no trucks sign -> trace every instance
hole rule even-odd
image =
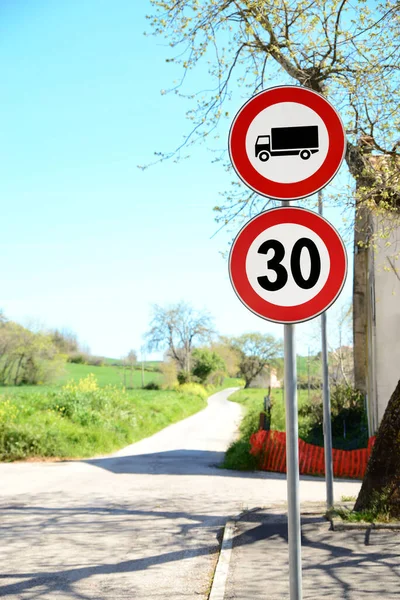
[[[338,113],[323,96],[306,88],[294,86],[280,86],[265,90],[254,96],[245,103],[234,118],[229,135],[229,151],[232,164],[238,175],[246,185],[261,195],[280,200],[296,200],[313,194],[328,184],[338,171],[343,160],[346,148],[344,127]]]

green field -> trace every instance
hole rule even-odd
[[[156,371],[136,369],[132,372],[126,368],[124,380],[124,371],[121,367],[108,365],[100,366],[93,366],[82,364],[66,363],[64,367],[64,373],[55,381],[51,384],[36,386],[0,386],[0,395],[18,393],[23,389],[26,393],[30,392],[35,393],[39,391],[44,393],[64,385],[69,382],[73,381],[77,382],[81,379],[86,377],[90,374],[94,375],[100,387],[111,385],[119,387],[125,387],[128,389],[138,389],[142,388],[142,375],[145,386],[151,383],[155,383],[161,386],[163,383],[163,376],[161,372]],[[242,387],[245,383],[240,379],[226,377],[223,383],[218,389],[230,387]],[[159,366],[160,362],[155,362],[149,363],[145,363],[145,367],[152,368]]]
[[[113,366],[95,366],[67,363],[65,373],[57,382],[60,386],[71,380],[78,381],[80,378],[85,377],[90,373],[94,374],[100,386],[111,385],[138,388],[142,387],[142,373],[141,369],[134,370],[132,375],[131,370]],[[143,370],[144,386],[151,382],[162,384],[163,377],[160,372],[154,372]]]
[[[102,357],[105,365],[110,366],[122,366],[123,364],[123,359],[117,358]],[[144,367],[145,369],[149,369],[158,368],[162,363],[162,361],[144,361]],[[140,359],[137,363],[138,367],[137,368],[141,368],[141,363]]]
[[[100,387],[108,385],[130,388],[142,388],[142,370],[134,370],[132,380],[130,370],[125,369],[125,385],[124,382],[124,371],[121,367],[109,366],[93,366],[82,364],[66,363],[64,367],[64,373],[55,381],[52,384],[40,386],[16,386],[0,386],[0,394],[12,394],[20,390],[37,392],[39,390],[43,392],[54,388],[63,386],[70,381],[78,381],[90,374],[94,375]],[[143,371],[144,386],[152,382],[162,385],[164,376],[159,372]]]

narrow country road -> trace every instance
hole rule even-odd
[[[228,518],[246,509],[286,500],[286,481],[284,475],[261,473],[242,473],[216,468],[234,435],[241,417],[241,406],[226,400],[233,388],[212,395],[205,410],[111,456],[82,461],[62,462],[0,464],[0,564],[0,597],[10,600],[103,600],[110,599],[171,600],[206,599],[219,547],[217,538]],[[301,483],[301,500],[324,500],[325,488],[323,480],[304,478]],[[334,485],[337,500],[342,494],[355,495],[360,483],[342,482]]]

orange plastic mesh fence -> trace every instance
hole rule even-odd
[[[286,473],[286,432],[259,430],[250,437],[251,453],[259,458],[259,468],[263,470]],[[362,479],[365,473],[368,460],[376,437],[370,437],[368,447],[356,450],[343,450],[333,449],[333,476]],[[319,475],[325,475],[324,448],[307,443],[299,439],[299,466],[300,474]]]

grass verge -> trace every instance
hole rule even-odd
[[[250,437],[252,433],[258,429],[260,408],[258,394],[254,394],[261,390],[250,390],[240,390],[229,396],[229,400],[240,403],[245,408],[244,416],[239,427],[240,437],[230,445],[226,452],[223,463],[221,465],[222,468],[239,470],[254,470],[258,467],[256,458],[250,454]]]
[[[350,509],[336,507],[327,512],[327,518],[331,519],[336,517],[342,519],[342,521],[350,523],[384,523],[397,522],[397,519],[392,519],[388,513],[376,511],[374,509],[362,511],[354,511]]]
[[[255,470],[257,467],[257,459],[250,454],[250,436],[259,429],[259,416],[264,407],[264,397],[268,391],[264,389],[241,389],[230,396],[228,400],[237,402],[243,406],[245,413],[239,429],[240,433],[240,438],[231,444],[226,453],[224,461],[221,466],[228,469],[245,470]],[[281,388],[272,390],[271,395],[272,408],[271,415],[271,429],[279,431],[285,431],[285,413],[284,398]],[[300,438],[308,432],[310,424],[307,419],[299,420],[299,432]],[[300,406],[308,402],[308,390],[298,390],[298,401]]]
[[[25,392],[23,388],[9,395],[3,394],[0,400],[0,460],[9,461],[31,457],[54,457],[83,458],[112,452],[124,446],[149,436],[165,427],[197,412],[206,406],[207,393],[202,387],[191,384],[172,391],[125,390],[115,386],[100,387],[92,374],[85,378],[58,388]]]
[[[394,522],[398,523],[398,519],[391,516],[389,506],[387,502],[387,495],[385,492],[377,493],[375,490],[372,494],[370,505],[370,508],[360,511],[355,511],[346,507],[334,507],[329,511],[327,513],[327,519],[340,518],[343,522],[352,523],[389,523]],[[356,502],[356,497],[350,497],[342,496],[341,500],[348,499],[348,501]]]

